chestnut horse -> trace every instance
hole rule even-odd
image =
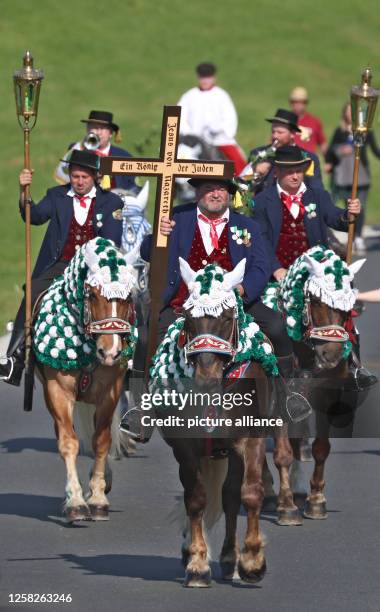
[[[314,461],[314,468],[310,483],[310,491],[307,495],[300,458],[300,442],[305,433],[304,426],[290,428],[291,444],[295,460],[287,473],[295,499],[302,504],[306,500],[303,512],[304,516],[311,519],[327,519],[325,488],[325,466],[330,450],[329,436],[332,428],[352,421],[358,395],[354,390],[344,402],[342,396],[342,387],[349,374],[349,366],[348,355],[350,351],[349,336],[345,328],[356,297],[355,291],[351,285],[355,274],[359,271],[365,260],[360,260],[348,266],[331,250],[320,247],[314,247],[297,259],[287,273],[294,279],[299,278],[294,284],[289,278],[280,284],[278,300],[285,317],[293,316],[284,307],[284,303],[289,297],[293,286],[302,289],[301,322],[298,335],[288,326],[294,345],[294,349],[300,369],[309,375],[305,378],[293,381],[307,397],[313,408],[315,423],[315,438],[312,445],[312,454]],[[271,478],[266,461],[264,471],[264,479],[267,484]],[[306,264],[309,273],[301,278],[304,272],[300,270],[300,264]],[[279,524],[301,524],[301,520],[288,523],[278,520]]]
[[[186,436],[167,427],[162,428],[165,441],[170,445],[179,464],[179,476],[184,489],[184,502],[187,518],[183,524],[185,540],[182,550],[182,559],[186,569],[184,585],[188,587],[210,586],[211,575],[205,529],[211,528],[224,510],[226,531],[220,558],[220,565],[223,578],[232,581],[236,568],[242,580],[253,583],[262,579],[266,570],[264,543],[258,526],[263,494],[262,470],[265,457],[265,431],[251,427],[234,427],[243,416],[264,417],[270,414],[271,385],[261,364],[250,359],[245,364],[244,378],[234,383],[234,394],[250,389],[255,399],[251,406],[247,401],[223,411],[223,394],[219,395],[219,413],[230,418],[233,425],[218,428],[217,438],[204,441],[205,431],[195,429]],[[228,296],[236,296],[233,290],[243,279],[245,259],[229,273],[216,269],[220,283],[209,296],[197,295],[196,286],[205,282],[210,276],[209,267],[196,273],[180,258],[181,275],[189,289],[189,300],[184,304],[183,317],[171,326],[157,352],[152,373],[153,380],[170,376],[161,369],[166,361],[169,365],[167,372],[173,372],[172,365],[177,356],[175,346],[182,347],[177,362],[182,364],[191,391],[209,392],[218,391],[228,380],[229,368],[237,366],[235,358],[241,347],[239,332],[240,319],[237,315],[237,306],[228,302]],[[236,537],[237,521],[241,503],[247,512],[247,528],[242,551]],[[202,405],[201,412],[197,406],[191,415],[210,414]],[[185,379],[178,380],[178,375],[174,372],[174,386],[186,383]],[[218,303],[218,297],[224,290],[227,300]],[[176,325],[183,327],[176,341]],[[163,354],[166,342],[172,353]],[[209,456],[223,456],[226,452],[228,459],[217,459]],[[172,404],[164,413],[168,415],[168,409],[178,415]],[[212,314],[203,306],[211,303]],[[265,338],[267,353],[272,351]],[[208,442],[209,452],[204,452]]]
[[[109,505],[106,494],[110,489],[110,483],[106,484],[105,472],[108,452],[111,444],[111,423],[123,386],[126,370],[129,366],[135,343],[135,311],[131,291],[134,281],[133,271],[126,257],[117,249],[112,241],[96,238],[81,247],[66,269],[64,275],[56,280],[43,298],[35,327],[34,346],[39,374],[43,387],[46,405],[53,418],[59,451],[65,463],[67,474],[64,514],[68,522],[84,520],[107,520]],[[89,484],[89,494],[84,497],[77,471],[76,462],[80,444],[73,425],[74,409],[77,401],[95,405],[93,445],[95,460]],[[74,361],[82,346],[86,359],[82,368]],[[38,335],[42,328],[46,342],[39,343]],[[65,337],[73,341],[69,350],[64,345]],[[67,361],[58,362],[60,356]],[[79,410],[86,410],[86,406],[80,406]],[[70,324],[63,327],[63,320]]]

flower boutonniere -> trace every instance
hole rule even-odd
[[[315,203],[311,203],[304,207],[307,213],[307,217],[310,219],[314,218],[318,215],[317,214],[316,210],[317,206]]]
[[[240,245],[242,244],[247,247],[251,246],[251,235],[245,227],[241,229],[236,226],[232,226],[230,229],[232,233],[232,240],[236,241],[237,244]]]

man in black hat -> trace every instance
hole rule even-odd
[[[295,145],[295,135],[301,132],[297,125],[298,117],[294,112],[279,108],[274,117],[267,118],[266,121],[271,123],[271,144],[276,148]],[[275,177],[273,167],[273,156],[265,157],[265,153],[268,148],[268,144],[252,149],[250,155],[250,159],[254,159],[261,155],[262,159],[257,162],[254,169],[257,173],[261,174],[263,178],[261,182],[255,190],[256,194],[275,184]],[[319,160],[316,154],[306,152],[309,156],[311,161],[305,174],[305,182],[307,186],[324,190],[322,180]],[[242,177],[250,171],[248,166],[241,174]]]
[[[289,267],[294,261],[311,247],[319,245],[327,245],[327,228],[348,232],[349,223],[348,214],[359,215],[361,208],[359,199],[349,199],[347,209],[341,209],[334,204],[330,195],[327,191],[314,188],[306,184],[307,171],[312,162],[311,155],[298,147],[288,145],[277,149],[274,160],[275,185],[261,192],[255,199],[253,205],[254,218],[260,225],[270,261],[271,273],[276,280],[280,281],[286,274]],[[357,383],[361,389],[377,382],[376,376],[371,375],[364,369],[360,368],[356,374]]]
[[[50,188],[40,202],[31,206],[31,223],[36,226],[50,221],[35,266],[32,277],[32,303],[34,304],[39,295],[49,287],[55,278],[61,275],[78,248],[89,240],[98,236],[113,240],[118,247],[121,243],[122,229],[121,201],[118,196],[102,189],[97,184],[97,175],[99,167],[99,157],[92,152],[73,150],[68,161],[69,184]],[[17,314],[5,362],[0,364],[0,379],[17,386],[20,382],[24,365],[24,344],[25,300],[23,300]],[[22,218],[24,219],[23,187],[32,184],[33,171],[24,168],[20,173],[19,180],[21,193],[19,205]]]
[[[119,126],[113,120],[113,114],[107,111],[102,111],[92,110],[89,114],[88,119],[82,119],[81,122],[86,124],[87,130],[87,135],[94,134],[98,139],[99,143],[97,147],[85,139],[70,145],[69,150],[64,159],[57,167],[55,174],[55,179],[61,184],[68,183],[67,165],[65,161],[70,154],[72,150],[91,150],[100,157],[109,156],[132,157],[132,155],[126,150],[113,145],[111,141],[113,136],[116,143],[121,143],[121,135]],[[120,175],[115,177],[103,176],[101,183],[102,189],[110,189],[117,188],[135,192],[139,192],[139,187],[136,185],[134,177]]]

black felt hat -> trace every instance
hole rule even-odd
[[[187,181],[190,185],[196,188],[200,187],[203,183],[212,183],[223,184],[231,195],[235,194],[237,190],[237,186],[233,182],[233,181],[229,179],[217,178],[209,178],[192,178]]]
[[[287,145],[288,146],[279,147],[275,153],[274,162],[275,166],[281,167],[302,166],[308,166],[313,160],[308,156],[306,152],[297,146]]]
[[[69,164],[69,166],[75,165],[93,170],[98,172],[100,165],[100,159],[95,153],[85,150],[80,150],[74,149],[71,153],[70,157],[66,159],[60,160]]]
[[[86,123],[97,123],[103,125],[109,126],[114,132],[119,132],[119,126],[113,122],[113,113],[105,111],[100,111],[92,110],[89,114],[88,119],[82,119],[81,122]]]
[[[274,117],[266,118],[266,121],[273,123],[278,123],[283,124],[287,127],[292,131],[301,132],[301,129],[297,127],[298,117],[294,112],[284,109],[279,108]]]

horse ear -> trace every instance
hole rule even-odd
[[[224,288],[228,291],[236,287],[242,283],[244,277],[246,262],[246,257],[237,264],[233,270],[225,274],[223,284]]]
[[[304,260],[307,265],[310,272],[314,272],[315,275],[319,277],[324,275],[323,274],[323,265],[319,262],[313,258],[309,256],[307,252],[305,252],[303,258],[304,256]]]
[[[196,275],[196,273],[190,266],[183,258],[179,257],[179,260],[180,270],[182,278],[187,286],[193,281]]]
[[[140,191],[136,197],[135,205],[137,205],[142,213],[144,212],[147,205],[149,193],[149,181],[146,181],[143,187]]]
[[[358,260],[351,264],[348,268],[353,278],[354,277],[356,273],[357,274],[366,261],[366,259],[364,258],[359,260]]]
[[[140,253],[140,246],[138,243],[132,250],[127,253],[122,254],[127,265],[133,265],[139,257]]]

